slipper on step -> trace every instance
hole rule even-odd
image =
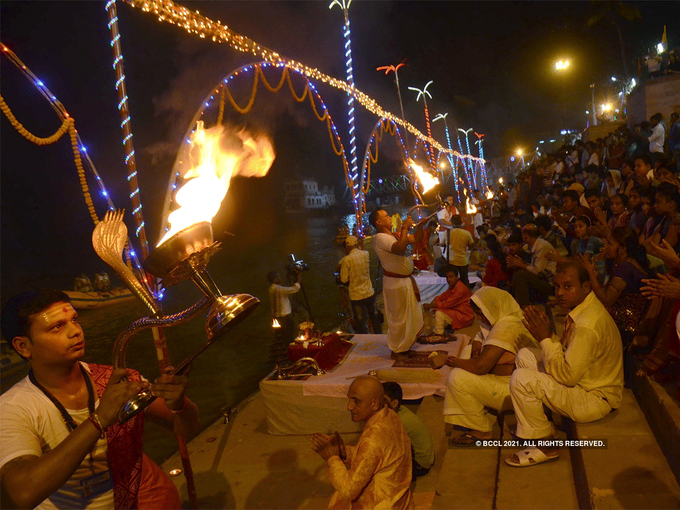
[[[464,432],[464,433],[458,436],[449,439],[449,446],[458,447],[462,447],[475,445],[475,443],[483,440],[475,436],[474,436],[468,432]]]
[[[505,459],[506,464],[513,467],[526,467],[535,465],[550,461],[556,460],[559,458],[559,454],[552,456],[547,456],[543,451],[536,447],[530,447],[513,454],[517,457],[518,461],[515,461],[512,456]]]

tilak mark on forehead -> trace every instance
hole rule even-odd
[[[62,317],[63,314],[68,314],[75,311],[75,310],[70,303],[58,303],[51,306],[46,309],[38,315],[38,319],[44,324],[46,325],[58,320]]]

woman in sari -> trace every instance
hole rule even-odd
[[[650,277],[649,264],[644,247],[639,244],[636,233],[629,227],[617,227],[612,229],[607,238],[604,249],[607,271],[610,276],[608,283],[604,287],[600,284],[598,278],[599,272],[594,262],[583,255],[579,255],[580,261],[588,270],[593,291],[612,316],[618,327],[625,347],[632,341],[637,326],[646,312],[648,305],[647,301],[641,292],[642,280]]]

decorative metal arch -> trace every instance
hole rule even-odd
[[[245,65],[232,72],[215,86],[202,102],[202,106],[193,118],[185,134],[182,146],[178,152],[169,181],[166,193],[163,214],[162,232],[168,231],[167,220],[173,194],[181,175],[179,171],[182,154],[186,144],[190,144],[190,135],[195,129],[196,124],[215,101],[219,99],[219,112],[216,124],[221,124],[223,118],[224,106],[228,100],[234,110],[241,114],[246,114],[252,109],[258,89],[258,85],[260,81],[269,92],[276,93],[287,83],[290,93],[297,102],[302,103],[308,98],[312,109],[317,119],[322,122],[326,121],[333,150],[342,159],[346,182],[348,186],[352,191],[356,214],[360,217],[363,198],[360,184],[352,181],[349,172],[349,166],[345,152],[344,146],[326,105],[314,85],[304,74],[282,62],[276,64],[268,62],[259,62]],[[253,76],[253,82],[250,97],[244,107],[239,105],[229,91],[228,84],[239,76]],[[281,75],[277,84],[273,87],[264,75],[263,69],[282,69]],[[291,71],[302,78],[305,83],[305,87],[301,94],[297,94],[290,77]],[[323,113],[319,114],[318,102]]]
[[[412,170],[408,162],[409,161],[408,150],[401,135],[398,125],[392,121],[383,117],[375,124],[368,141],[362,165],[362,169],[359,176],[360,182],[360,189],[364,198],[367,195],[371,186],[371,163],[377,163],[379,155],[379,143],[382,139],[385,132],[396,138],[401,148],[403,158],[409,171],[409,177],[412,177]],[[365,200],[361,202],[362,212],[365,212]],[[371,152],[371,148],[375,143],[375,155]],[[410,178],[411,186],[413,186],[414,179]]]

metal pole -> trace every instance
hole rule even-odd
[[[147,239],[145,232],[141,201],[140,197],[134,148],[132,138],[131,122],[123,68],[123,60],[120,42],[120,34],[118,28],[118,21],[115,0],[110,0],[106,5],[109,21],[109,26],[114,57],[114,66],[116,74],[116,86],[119,102],[118,107],[120,114],[124,145],[126,152],[126,164],[128,172],[127,178],[130,188],[130,196],[133,206],[132,213],[137,226],[136,234],[139,239],[143,261],[149,254]]]
[[[595,84],[591,82],[590,86],[591,90],[591,94],[592,112],[593,126],[597,126],[596,108],[595,101],[595,96],[594,92],[595,88]]]

